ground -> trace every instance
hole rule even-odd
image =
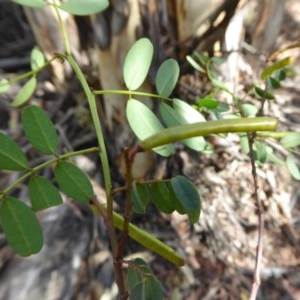
[[[195,153],[178,145],[175,155],[169,161],[155,157],[156,168],[149,173],[153,177],[168,177],[180,174],[185,175],[196,184],[202,199],[202,210],[199,222],[192,226],[184,216],[175,213],[170,216],[159,214],[151,205],[144,216],[134,216],[133,223],[150,232],[185,256],[188,264],[181,268],[175,267],[163,259],[147,251],[133,241],[129,241],[126,255],[136,254],[148,261],[157,277],[164,284],[165,299],[247,299],[251,289],[258,230],[258,220],[253,195],[253,181],[249,157],[241,151],[238,136],[231,134],[226,138],[212,138],[208,140],[216,147],[213,154]],[[40,254],[24,259],[16,256],[10,248],[1,233],[0,273],[0,299],[113,299],[117,289],[113,283],[113,272],[105,226],[85,205],[77,205],[65,197],[65,204],[38,214],[43,225],[46,244]],[[261,286],[257,299],[300,299],[300,218],[299,185],[291,176],[286,168],[270,164],[257,168],[259,191],[259,196],[262,200],[265,214],[264,250],[261,273]],[[82,96],[78,83],[71,77],[68,92],[62,92],[46,84],[52,77],[46,73],[41,76],[37,92],[31,101],[47,108],[61,136],[61,148],[81,149],[96,144],[95,134],[85,118],[86,106],[81,104]],[[292,130],[299,131],[300,115],[298,94],[300,90],[300,60],[299,49],[294,49],[289,52],[295,59],[293,65],[296,77],[286,81],[276,93],[276,100],[268,105],[267,112],[280,120],[280,130]],[[6,31],[1,30],[0,39],[3,45],[0,59],[1,77],[10,77],[28,70],[28,53],[35,41],[28,27],[16,28],[12,26]],[[44,161],[29,145],[21,133],[19,124],[20,110],[11,109],[10,103],[20,86],[16,84],[9,93],[0,96],[0,130],[11,134],[21,145],[33,164]],[[282,28],[276,44],[277,49],[299,40],[300,7],[297,1],[288,0],[286,7]],[[97,196],[103,198],[103,180],[96,155],[78,158],[77,163],[84,168],[92,180]],[[192,72],[182,77],[177,93],[191,100],[190,90],[205,91],[207,82]],[[115,141],[107,129],[107,141],[114,146],[109,146],[111,163],[113,167],[112,175],[116,188],[124,184],[116,156]],[[249,84],[257,79],[257,74],[249,73],[239,69],[239,79],[236,88],[241,97]],[[1,172],[0,184],[1,189],[16,179],[16,174]],[[27,200],[27,187],[23,184],[14,192],[14,196]],[[122,207],[123,195],[118,195],[116,209]],[[1,13],[1,24],[9,24],[9,20]],[[45,170],[43,175],[52,178],[51,170]],[[24,17],[18,9],[13,16],[20,18]]]

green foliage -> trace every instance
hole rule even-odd
[[[167,185],[164,181],[158,181],[151,184],[151,188],[150,191],[151,195],[151,199],[152,201],[159,211],[168,214],[172,213],[175,209],[174,200],[172,199],[172,195]]]
[[[38,69],[44,66],[45,62],[45,58],[44,55],[38,47],[34,47],[31,53],[30,63],[31,65],[31,69],[34,70]]]
[[[141,86],[145,79],[148,73],[151,63],[153,56],[153,46],[149,39],[143,38],[135,42],[128,52],[125,59],[123,70],[124,81],[127,88],[133,91],[137,89]]]
[[[214,109],[218,107],[219,106],[219,102],[213,97],[209,96],[206,97],[195,100],[197,101],[195,102],[198,106],[203,107],[207,109]]]
[[[5,93],[9,90],[10,85],[8,80],[4,78],[5,79],[1,79],[0,82],[0,94]]]
[[[299,180],[300,180],[300,172],[299,168],[296,163],[292,155],[288,155],[286,159],[286,161],[287,167],[291,174],[294,178],[294,179]]]
[[[264,99],[271,100],[275,99],[275,98],[274,94],[268,91],[264,90],[259,87],[255,86],[253,89],[253,91],[255,95],[258,99]]]
[[[36,88],[37,84],[37,80],[35,76],[34,76],[30,78],[19,91],[12,104],[13,107],[17,107],[22,105],[29,101],[33,94]]]
[[[10,138],[1,132],[0,133],[0,168],[6,170],[19,171],[24,170],[28,168],[28,162],[26,157],[20,147]]]
[[[254,143],[252,144],[256,163],[260,166],[269,160],[279,165],[286,165],[295,179],[300,180],[300,173],[298,165],[294,158],[297,153],[293,148],[300,145],[300,133],[279,134],[280,145],[293,153],[287,156],[285,161],[276,155],[273,148],[265,142],[267,138],[278,138],[275,133],[271,134],[278,124],[278,120],[271,117],[260,117],[264,102],[275,99],[273,92],[289,74],[288,68],[292,61],[289,57],[269,65],[261,74],[265,87],[254,86],[251,94],[260,100],[260,108],[249,102],[244,102],[227,89],[226,85],[219,78],[216,66],[223,61],[218,58],[211,58],[199,52],[187,57],[188,62],[198,71],[206,75],[211,84],[212,88],[207,95],[195,100],[195,105],[191,105],[180,99],[170,99],[179,77],[179,65],[174,59],[169,59],[162,63],[157,72],[155,84],[158,94],[137,92],[147,77],[153,57],[153,46],[149,39],[143,38],[135,42],[129,50],[126,56],[123,69],[123,78],[128,91],[114,91],[129,95],[126,112],[129,125],[139,140],[127,162],[130,170],[136,152],[152,150],[168,158],[174,151],[173,143],[181,141],[185,146],[197,151],[204,151],[209,145],[203,137],[209,135],[223,135],[232,132],[239,133],[241,146],[245,153],[250,154],[249,137],[253,135]],[[3,230],[11,247],[21,255],[26,256],[36,253],[41,249],[43,241],[41,228],[34,212],[62,204],[62,198],[57,188],[47,179],[38,175],[40,170],[54,164],[54,178],[60,189],[75,201],[92,203],[95,197],[92,184],[86,174],[67,159],[79,153],[70,153],[59,155],[59,139],[54,125],[46,112],[37,106],[27,106],[22,110],[21,121],[24,132],[30,144],[42,154],[52,156],[47,162],[29,169],[27,159],[21,148],[8,136],[0,132],[0,169],[25,172],[23,176],[0,193],[0,216]],[[168,214],[176,211],[187,216],[192,225],[198,221],[201,213],[202,201],[196,186],[184,176],[178,176],[165,180],[137,182],[133,181],[122,189],[127,193],[126,203],[133,209],[123,217],[113,211],[114,190],[110,177],[110,168],[95,99],[97,92],[90,89],[84,75],[70,52],[64,24],[61,23],[67,55],[59,54],[54,57],[61,57],[69,62],[82,86],[89,104],[100,150],[97,150],[101,161],[107,199],[107,203],[100,211],[105,216],[112,245],[118,244],[115,233],[111,228],[117,228],[142,245],[178,266],[182,266],[184,262],[182,256],[150,234],[127,222],[132,213],[145,214],[150,200],[160,212]],[[128,262],[127,281],[131,299],[163,299],[163,288],[145,261],[138,258]],[[31,53],[31,71],[18,79],[28,79],[13,101],[12,106],[16,107],[26,104],[32,96],[37,86],[37,73],[50,63],[38,48],[34,48]],[[105,0],[69,0],[58,3],[49,3],[54,7],[76,15],[88,15],[103,11],[110,3]],[[31,208],[18,199],[7,196],[15,186],[29,178],[28,188]],[[161,121],[146,104],[132,98],[144,96],[157,99],[161,118],[167,129],[162,125]],[[15,0],[16,3],[33,7],[44,7],[47,2],[39,0]],[[228,93],[232,98],[233,105],[218,101],[219,92]],[[0,84],[0,92],[6,92],[13,81],[2,80]],[[209,116],[214,121],[206,121],[205,116]],[[105,94],[105,90],[98,93]]]
[[[159,107],[160,112],[163,119],[167,126],[170,127],[182,125],[190,123],[193,123],[191,119],[192,115],[186,114],[187,115],[182,114],[182,110],[178,107],[173,108],[167,104],[162,102]],[[206,143],[203,137],[194,137],[196,138],[185,139],[181,141],[184,144],[188,147],[194,150],[199,151],[203,150],[205,146]],[[175,100],[177,99],[174,99],[173,104],[174,105]],[[199,115],[201,115],[200,114],[196,111]],[[201,120],[202,122],[202,118],[200,118]]]
[[[145,214],[147,206],[149,202],[149,193],[148,188],[146,184],[133,182],[132,187],[132,195],[133,211],[134,213]]]
[[[193,183],[183,176],[177,176],[171,179],[171,185],[173,190],[180,205],[179,207],[180,209],[179,213],[190,213],[195,212],[196,215],[193,215],[194,224],[199,219],[201,207],[201,202],[199,194],[197,190],[197,189]]]
[[[173,59],[168,59],[162,64],[158,70],[156,77],[156,87],[159,95],[163,97],[169,97],[174,89],[174,88],[177,83],[179,76],[179,67],[177,62]]]
[[[296,147],[300,145],[300,133],[298,132],[292,132],[281,139],[280,142],[281,145],[286,148],[292,148]]]
[[[130,295],[129,299],[136,300],[136,299],[147,300],[158,300],[163,299],[163,288],[161,284],[155,277],[152,271],[146,262],[140,258],[137,258],[130,262],[128,267],[127,274],[127,280],[129,288]]]
[[[261,78],[262,80],[266,80],[269,77],[274,73],[277,71],[282,69],[290,65],[291,65],[292,61],[291,57],[287,57],[283,59],[276,62],[272,64],[266,68],[265,69],[261,74]]]
[[[109,6],[109,2],[106,0],[84,0],[86,1],[78,0],[68,0],[61,3],[60,8],[61,9],[71,14],[81,16],[90,15],[102,12],[103,11]]]
[[[45,154],[55,154],[58,148],[59,142],[57,134],[54,126],[47,114],[47,113],[37,106],[30,106],[25,108],[22,112],[22,121],[23,129],[27,138],[34,147],[41,152]]]
[[[35,8],[41,8],[47,6],[46,1],[42,0],[14,0],[12,1],[23,6],[27,6]]]
[[[70,197],[74,200],[80,202],[88,202],[93,198],[94,194],[92,185],[86,174],[80,169],[75,165],[69,162],[65,161],[59,161],[54,170],[55,178],[61,189]]]
[[[127,118],[130,126],[133,131],[139,139],[143,140],[152,135],[156,133],[162,131],[163,127],[161,123],[154,113],[144,104],[139,101],[131,99],[127,103],[126,112]],[[163,156],[170,156],[173,152],[173,146],[170,144],[164,146],[155,148],[153,150]]]
[[[62,198],[60,194],[50,181],[45,178],[40,176],[35,175],[31,177],[28,187],[29,191],[29,195],[33,211],[38,211],[55,206],[59,205],[63,203]]]
[[[43,244],[43,236],[41,228],[39,223],[36,217],[29,207],[18,199],[11,197],[3,199],[0,208],[0,215],[2,227],[7,239],[9,244],[17,253],[23,256],[28,256],[39,252]]]

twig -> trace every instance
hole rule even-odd
[[[126,168],[126,196],[124,217],[124,221],[121,239],[120,240],[118,244],[118,247],[116,255],[116,260],[117,262],[121,260],[123,255],[123,253],[128,236],[128,228],[130,220],[132,208],[131,192],[132,186],[132,175],[131,177],[132,162],[129,156],[129,149],[124,149],[123,153],[124,155],[125,162]]]
[[[258,187],[257,176],[253,146],[254,141],[256,134],[254,133],[252,134],[248,133],[248,138],[250,153],[250,157],[252,170],[252,174],[254,183],[254,194],[255,202],[257,207],[258,219],[259,226],[258,227],[258,242],[256,250],[255,268],[254,270],[253,281],[249,300],[255,300],[257,295],[260,284],[260,273],[261,265],[263,250],[263,244],[264,222],[264,213],[262,204],[260,199],[258,195]]]
[[[126,199],[125,204],[124,221],[121,238],[120,239],[118,243],[117,249],[114,262],[115,266],[115,270],[118,270],[118,272],[123,272],[122,263],[123,254],[128,236],[129,230],[129,226],[132,208],[131,192],[132,186],[132,177],[131,173],[133,160],[131,159],[129,153],[130,155],[129,149],[124,149],[123,153],[124,155],[125,162],[126,168]],[[124,299],[124,300],[128,298],[128,292],[126,289],[121,296],[120,294],[120,299]]]

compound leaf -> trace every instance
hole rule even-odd
[[[59,143],[58,137],[54,126],[47,113],[37,106],[33,105],[25,108],[22,112],[22,121],[23,129],[28,140],[36,149],[45,154],[53,154],[57,151]]]
[[[145,38],[141,38],[135,42],[129,50],[126,56],[124,65],[123,70],[123,74],[126,87],[130,90],[135,90],[139,88],[144,81],[148,73],[151,63],[153,56],[153,46],[149,39]]]
[[[109,6],[109,1],[105,0],[68,0],[66,1],[61,3],[60,8],[61,9],[71,14],[81,16],[90,15],[102,12],[103,11]]]
[[[4,233],[5,233],[7,240],[9,244],[16,252],[22,256],[28,256],[37,253],[41,248],[43,244],[43,236],[41,227],[38,220],[35,215],[28,206],[16,198],[9,197],[4,199],[0,207],[0,216]]]
[[[57,182],[61,188],[63,192],[64,192],[70,197],[74,200],[80,202],[88,202],[94,195],[93,188],[91,183],[86,174],[80,169],[72,163],[64,161],[59,161],[54,170],[54,175]]]
[[[30,199],[32,206],[32,210],[37,211],[42,210],[50,207],[59,205],[63,203],[62,198],[60,194],[50,181],[45,178],[40,176],[35,175],[31,177],[28,187]]]
[[[19,171],[27,169],[28,165],[28,162],[26,157],[17,143],[7,136],[1,132],[0,133],[0,169]]]

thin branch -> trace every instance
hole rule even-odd
[[[258,291],[260,284],[260,273],[261,265],[263,250],[263,245],[264,223],[264,212],[261,200],[258,194],[258,187],[257,176],[253,146],[256,134],[254,133],[252,134],[248,133],[248,138],[250,153],[250,157],[252,170],[252,174],[254,183],[254,197],[258,215],[258,242],[256,250],[255,268],[254,270],[253,281],[249,300],[255,300],[257,296]]]

